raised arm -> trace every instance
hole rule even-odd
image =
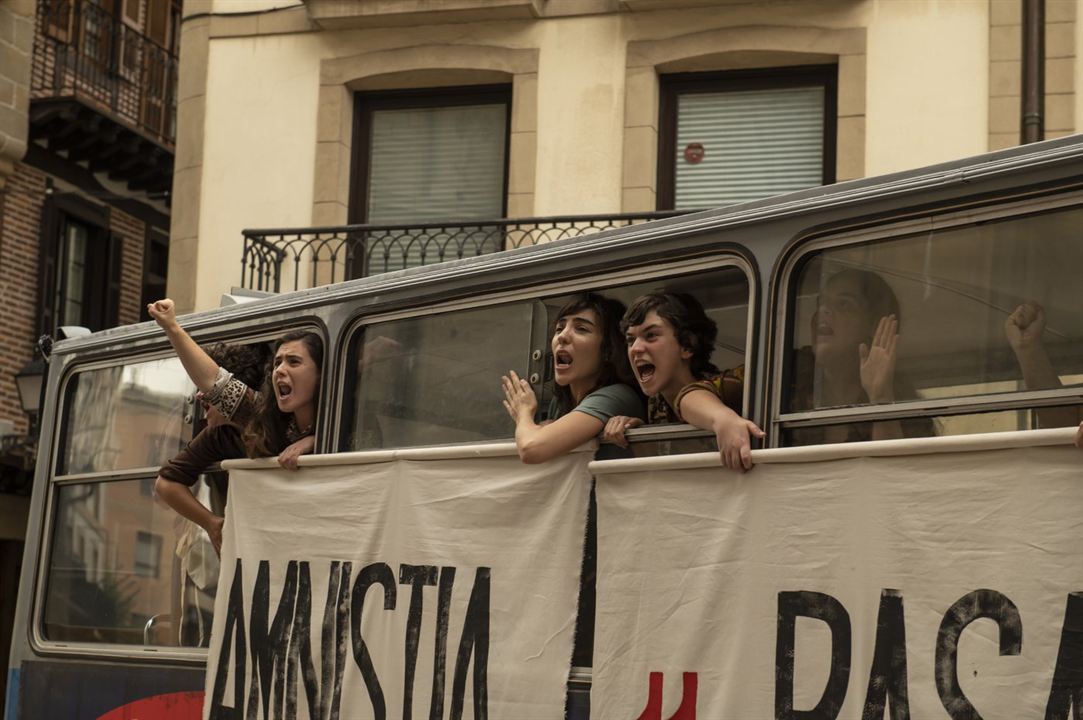
[[[1061,387],[1061,381],[1054,368],[1042,340],[1045,326],[1045,317],[1044,308],[1036,302],[1026,302],[1015,309],[1005,320],[1005,335],[1017,359],[1025,386],[1031,390],[1056,388]]]
[[[516,425],[515,438],[520,458],[524,463],[533,464],[540,463],[569,452],[598,435],[604,427],[603,421],[581,412],[571,412],[554,421],[540,425],[533,420],[537,407],[537,399],[528,382],[520,378],[513,370],[508,375],[502,377],[502,385],[505,395],[504,406]]]
[[[1029,390],[1053,389],[1062,387],[1062,382],[1054,367],[1042,340],[1046,321],[1044,309],[1040,304],[1030,301],[1018,306],[1005,320],[1005,334],[1019,365],[1025,387]],[[1082,419],[1078,407],[1050,407],[1034,410],[1038,426],[1045,428],[1074,426]]]
[[[220,367],[184,330],[176,320],[174,304],[172,300],[167,298],[148,304],[147,309],[149,314],[165,332],[189,377],[201,392],[207,393],[213,389]]]

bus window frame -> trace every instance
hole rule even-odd
[[[157,477],[160,466],[121,469],[59,475],[56,472],[64,426],[69,414],[67,395],[72,378],[83,372],[176,357],[176,353],[163,339],[126,356],[123,351],[109,350],[84,362],[76,361],[64,369],[57,390],[51,437],[51,453],[44,484],[46,489],[36,562],[32,603],[27,626],[30,648],[36,655],[51,657],[89,658],[97,660],[135,660],[160,664],[180,664],[198,666],[206,663],[208,648],[172,646],[60,641],[46,639],[44,631],[46,597],[59,491],[65,486],[139,480]],[[275,326],[264,322],[254,329],[201,332],[195,329],[193,339],[202,346],[220,343],[248,343],[272,342],[285,333],[300,330],[313,332],[321,337],[325,349],[321,377],[328,377],[331,357],[327,350],[330,334],[326,323],[318,316],[307,313]],[[326,383],[321,383],[320,394],[321,407],[327,400]],[[318,416],[315,431],[318,443],[321,427]]]
[[[784,447],[781,442],[785,432],[794,428],[827,427],[845,422],[865,422],[971,414],[1004,410],[1023,410],[1077,403],[1083,399],[1083,389],[1076,387],[994,393],[922,400],[898,401],[890,404],[835,408],[786,413],[781,413],[790,339],[795,323],[796,297],[794,292],[795,274],[808,256],[831,249],[892,240],[923,233],[931,234],[982,223],[1075,208],[1083,212],[1083,190],[1059,188],[1038,193],[1024,193],[1006,198],[985,198],[938,209],[925,209],[919,215],[904,207],[905,217],[858,228],[819,231],[792,242],[780,259],[773,284],[776,302],[771,318],[775,326],[770,335],[769,382],[767,406],[769,410],[769,448]]]
[[[546,298],[593,290],[604,293],[609,287],[647,282],[657,279],[717,271],[733,266],[742,272],[748,285],[748,302],[745,345],[745,362],[746,372],[742,403],[742,417],[749,417],[753,397],[752,386],[755,376],[757,330],[759,326],[759,298],[760,284],[753,255],[744,247],[733,246],[701,256],[661,263],[635,265],[594,275],[522,286],[469,298],[460,298],[436,304],[411,307],[387,312],[357,315],[346,321],[339,336],[337,360],[340,369],[335,378],[336,393],[333,420],[328,436],[333,439],[334,452],[342,452],[345,412],[348,399],[344,393],[347,386],[348,351],[356,333],[368,326],[377,323],[520,302],[543,303]],[[687,424],[671,424],[652,428],[644,427],[627,431],[629,442],[640,442],[685,439],[691,437],[706,437],[712,434]],[[513,431],[508,436],[494,439],[489,442],[507,442],[513,439]],[[529,359],[530,349],[526,347],[524,358]],[[494,393],[499,381],[494,377]],[[499,408],[494,395],[494,409]]]

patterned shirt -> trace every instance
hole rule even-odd
[[[720,398],[726,406],[738,413],[742,411],[744,376],[744,366],[742,365],[690,383],[682,388],[674,400],[678,409],[682,400],[689,392],[699,389],[708,390]],[[648,398],[648,424],[680,423],[684,421],[677,409],[671,407],[661,394]]]

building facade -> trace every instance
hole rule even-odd
[[[326,227],[358,222],[382,227],[447,221],[641,213],[717,206],[800,188],[912,168],[1019,144],[1022,0],[666,0],[449,0],[443,3],[250,0],[188,2],[184,27],[169,292],[185,310],[208,308],[241,279],[242,229]],[[1047,0],[1045,15],[1045,138],[1072,133],[1080,125],[1078,0]],[[256,250],[285,258],[273,261],[281,288],[302,287],[380,269],[371,233],[335,258],[339,273],[308,263],[311,241],[296,259],[285,235],[260,236]],[[404,230],[408,242],[429,231]],[[420,260],[405,251],[399,266]]]
[[[35,349],[39,335],[62,336],[59,327],[76,326],[96,330],[140,321],[146,299],[164,295],[168,263],[169,201],[173,168],[177,65],[181,0],[13,0],[0,5],[0,293],[5,309],[0,315],[0,340],[7,350],[0,362],[0,648],[8,648],[36,448],[34,398],[20,398],[15,375],[43,371],[42,359]]]

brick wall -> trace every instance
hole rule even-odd
[[[21,408],[13,376],[31,359],[37,320],[38,243],[42,207],[45,197],[46,175],[24,164],[18,163],[0,195],[0,308],[0,343],[6,350],[0,354],[0,418],[12,419],[18,432],[26,431],[27,419]]]
[[[19,162],[0,194],[0,345],[7,349],[0,357],[0,417],[14,422],[18,433],[27,430],[27,418],[20,405],[14,376],[31,358],[37,331],[37,307],[39,248],[43,204],[46,196],[46,173]],[[119,325],[140,322],[145,228],[144,222],[115,208],[109,208],[109,231],[122,238],[121,290],[119,306]]]

